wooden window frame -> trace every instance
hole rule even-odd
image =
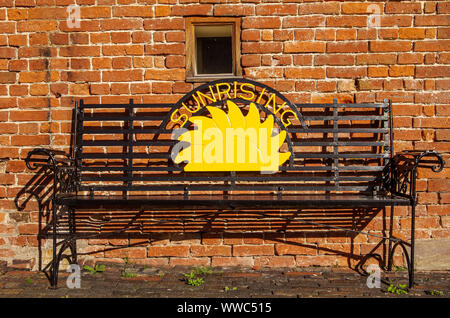
[[[242,75],[241,58],[241,41],[240,37],[241,29],[241,19],[233,17],[188,17],[186,20],[186,82],[205,82],[223,78],[228,78],[241,77]],[[233,72],[230,74],[196,74],[196,48],[195,33],[194,26],[207,26],[209,25],[233,25],[232,34],[232,44],[233,42],[232,52],[233,58],[232,65]]]

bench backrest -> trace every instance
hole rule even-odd
[[[382,190],[381,176],[391,155],[392,147],[392,116],[390,102],[371,104],[299,104],[293,105],[303,117],[303,122],[294,118],[286,129],[288,137],[281,148],[292,154],[276,173],[247,172],[243,171],[232,172],[185,172],[182,164],[176,165],[171,158],[171,153],[178,140],[174,140],[172,135],[176,126],[169,120],[174,108],[174,104],[134,104],[131,99],[129,104],[86,104],[81,101],[76,110],[75,155],[79,179],[78,190],[94,193],[132,194],[201,193],[213,193],[226,191],[226,193],[257,192],[272,193],[311,192],[369,192]],[[246,113],[248,107],[242,107],[242,113]]]

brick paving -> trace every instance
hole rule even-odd
[[[399,295],[388,292],[389,283],[396,285],[407,282],[407,275],[402,271],[383,273],[381,288],[368,288],[366,284],[367,278],[350,269],[326,268],[264,269],[253,270],[238,268],[205,268],[204,273],[196,275],[205,281],[198,286],[188,285],[185,275],[197,268],[178,267],[172,268],[148,268],[129,265],[125,266],[106,265],[103,272],[92,274],[84,270],[81,275],[81,288],[70,289],[65,285],[69,273],[61,272],[58,289],[49,289],[49,282],[42,272],[21,271],[7,268],[0,271],[0,298],[10,297],[17,298],[27,297],[38,298],[42,297],[59,298],[101,298],[105,297],[170,298],[259,298],[349,297],[429,297],[450,298],[450,271],[416,272],[416,285],[405,294]],[[123,274],[125,268],[127,275]]]

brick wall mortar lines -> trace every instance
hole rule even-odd
[[[422,239],[445,238],[450,237],[448,187],[450,151],[449,129],[450,101],[450,9],[447,1],[366,2],[362,1],[246,1],[188,0],[166,1],[150,0],[124,4],[119,0],[88,2],[81,5],[82,31],[71,32],[65,24],[67,5],[73,2],[64,0],[44,1],[52,5],[30,5],[26,2],[6,0],[0,12],[0,168],[0,259],[9,262],[30,261],[23,266],[37,268],[37,242],[32,231],[37,221],[33,207],[27,207],[24,219],[18,218],[13,198],[32,175],[22,163],[28,151],[37,146],[69,150],[70,113],[75,99],[83,98],[89,102],[128,102],[129,97],[138,102],[176,101],[194,86],[185,82],[184,16],[197,15],[242,16],[242,62],[244,75],[278,88],[294,102],[324,102],[336,98],[341,102],[373,102],[392,97],[394,103],[395,151],[414,148],[436,149],[444,155],[446,167],[442,173],[434,175],[420,170],[418,237]],[[256,256],[192,256],[190,251],[187,257],[166,256],[138,259],[142,262],[168,264],[193,261],[211,264],[229,263],[255,265]],[[335,256],[331,260],[320,254],[295,257],[295,264],[314,264],[321,261],[345,266],[347,261]],[[369,4],[381,6],[380,29],[367,28],[367,20],[371,13],[366,9]],[[401,226],[409,221],[406,211],[396,217],[396,225],[406,237],[409,229]],[[237,242],[223,237],[215,246],[248,246],[243,242]],[[105,254],[100,252],[87,259],[103,259]],[[84,250],[102,246],[85,242]],[[368,241],[362,241],[357,250],[364,251]],[[168,240],[167,247],[184,244]],[[262,242],[262,247],[275,244]],[[26,136],[26,142],[16,136]],[[330,243],[326,237],[321,244]]]

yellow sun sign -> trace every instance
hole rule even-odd
[[[280,165],[290,158],[291,152],[278,152],[286,137],[286,131],[274,129],[274,116],[270,115],[261,123],[259,111],[254,103],[250,104],[248,112],[245,117],[238,106],[231,101],[227,101],[228,113],[216,107],[206,106],[212,117],[200,116],[193,116],[189,118],[196,128],[185,132],[178,137],[179,142],[186,142],[189,146],[185,147],[175,156],[174,162],[178,164],[187,161],[184,171],[278,171]]]

